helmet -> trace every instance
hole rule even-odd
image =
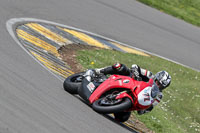
[[[171,77],[168,72],[164,71],[161,71],[155,74],[155,81],[158,81],[159,85],[159,87],[161,91],[170,85],[171,81]]]

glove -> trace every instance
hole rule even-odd
[[[134,64],[133,64],[131,68],[131,73],[133,74],[133,78],[137,80],[142,81],[142,78],[139,76],[141,75],[140,71],[140,67],[138,65]]]

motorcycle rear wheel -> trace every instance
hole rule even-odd
[[[64,90],[70,93],[71,94],[78,94],[78,89],[81,84],[82,80],[82,75],[85,73],[83,72],[79,73],[77,73],[70,76],[66,78],[63,84]]]
[[[109,107],[109,105],[102,105],[101,102],[104,98],[103,98],[96,100],[92,105],[92,107],[96,112],[104,114],[115,113],[122,112],[128,110],[132,105],[132,103],[130,99],[128,98],[121,99],[123,100],[121,102],[114,105],[112,103]]]

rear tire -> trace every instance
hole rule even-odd
[[[78,89],[82,82],[82,80],[78,80],[76,79],[81,78],[84,73],[85,72],[81,72],[81,73],[74,74],[66,78],[63,84],[64,90],[72,94],[78,94]]]
[[[119,104],[108,106],[101,105],[100,103],[103,98],[102,98],[100,99],[99,99],[92,104],[92,107],[96,112],[104,114],[115,113],[122,112],[128,109],[132,106],[132,103],[130,99],[128,98],[126,98],[122,99],[122,100]]]

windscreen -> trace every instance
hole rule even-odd
[[[159,91],[159,89],[156,83],[154,81],[154,84],[152,86],[151,93],[151,97],[154,98],[158,95]]]

